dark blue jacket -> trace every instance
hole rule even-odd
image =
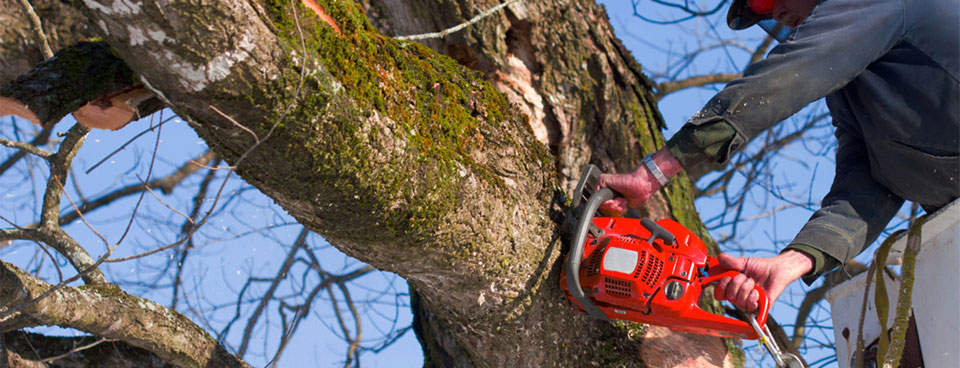
[[[774,48],[766,58],[748,67],[743,77],[728,84],[670,141],[673,146],[699,146],[703,149],[718,140],[698,138],[697,130],[717,132],[716,125],[731,125],[733,137],[718,144],[723,147],[706,159],[724,162],[733,151],[764,130],[795,113],[810,102],[825,96],[838,138],[836,175],[831,189],[816,212],[797,235],[790,247],[808,252],[817,250],[830,257],[832,262],[850,260],[875,240],[906,199],[922,204],[928,211],[944,206],[960,196],[960,71],[960,2],[956,0],[823,0],[785,42]]]

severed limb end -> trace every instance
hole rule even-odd
[[[98,98],[89,102],[73,113],[78,123],[89,128],[111,130],[117,130],[125,126],[137,117],[137,106],[141,103],[154,96],[152,92],[140,85],[119,92]]]
[[[24,104],[17,100],[9,97],[0,96],[0,116],[16,116],[27,120],[35,124],[40,125],[42,124],[37,115]]]
[[[118,130],[129,123],[137,116],[137,105],[155,96],[152,92],[140,85],[129,88],[119,92],[98,98],[89,102],[73,113],[78,123],[91,129]],[[29,107],[18,100],[10,97],[0,96],[0,116],[18,116],[40,126],[44,124]]]

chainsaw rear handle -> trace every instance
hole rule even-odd
[[[718,282],[725,277],[729,277],[732,278],[740,274],[741,272],[718,265],[718,259],[712,256],[709,261],[712,266],[708,269],[707,277],[701,280],[701,284],[705,286]],[[760,327],[764,325],[769,311],[770,301],[765,290],[760,286],[755,284],[754,289],[759,293],[758,308],[756,312],[756,320]]]
[[[572,296],[591,317],[603,320],[609,319],[585,294],[580,286],[579,271],[584,245],[589,227],[592,222],[594,214],[602,203],[610,199],[614,198],[614,192],[608,188],[603,188],[592,194],[585,204],[580,216],[575,232],[575,236],[571,245],[565,267],[567,287]]]

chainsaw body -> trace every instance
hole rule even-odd
[[[739,272],[719,267],[717,259],[709,256],[704,243],[693,233],[675,221],[666,219],[655,222],[648,219],[617,217],[594,217],[595,212],[600,203],[613,197],[613,192],[605,188],[591,194],[586,189],[595,187],[590,182],[590,175],[599,176],[599,172],[592,173],[586,172],[575,194],[574,207],[579,207],[580,199],[589,198],[580,210],[576,232],[561,277],[561,285],[572,307],[599,319],[618,319],[663,326],[676,331],[733,338],[756,339],[760,337],[751,323],[707,312],[699,307],[699,299],[704,287],[727,276],[736,276]],[[767,317],[769,302],[763,289],[756,287],[760,296],[760,309],[756,315],[756,322],[763,327]]]

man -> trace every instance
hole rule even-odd
[[[644,158],[644,164],[631,173],[600,176],[600,185],[609,187],[624,196],[604,203],[602,211],[622,214],[627,208],[640,206],[675,173],[704,161],[725,162],[732,153],[763,130],[793,114],[811,102],[825,96],[838,137],[835,179],[819,210],[815,212],[789,246],[773,258],[739,258],[721,253],[719,263],[744,273],[734,278],[724,278],[715,289],[716,297],[751,311],[756,309],[759,296],[752,288],[756,283],[764,288],[773,302],[790,282],[802,277],[810,284],[821,274],[856,256],[875,240],[906,199],[919,203],[929,213],[960,197],[960,56],[960,3],[955,0],[734,0],[728,15],[728,26],[737,30],[759,23],[768,31],[773,20],[790,29],[789,35],[765,59],[748,67],[741,78],[729,83],[658,152]]]

